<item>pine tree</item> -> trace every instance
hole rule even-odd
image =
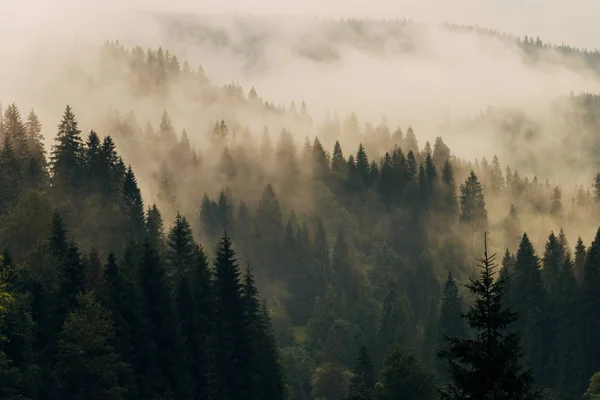
[[[600,229],[598,229],[595,237],[589,248],[583,272],[583,279],[581,287],[582,291],[582,297],[581,312],[584,317],[582,329],[583,335],[583,344],[585,351],[585,357],[582,362],[584,366],[583,376],[590,376],[600,370],[600,344],[597,339],[600,335],[600,326],[597,321],[600,321],[600,297],[599,293],[600,283]]]
[[[162,216],[157,206],[154,204],[147,210],[146,217],[146,234],[150,244],[156,248],[160,253],[164,249],[165,243],[164,227],[163,222]]]
[[[476,175],[471,171],[470,175],[465,182],[460,188],[460,220],[468,225],[472,234],[485,230],[487,226],[487,214],[482,186],[479,182]]]
[[[346,170],[346,161],[344,158],[341,146],[338,140],[335,143],[331,161],[331,170],[338,174],[344,174]]]
[[[549,359],[552,346],[552,331],[548,309],[548,297],[544,287],[540,265],[540,261],[536,254],[527,234],[524,234],[516,256],[515,267],[515,272],[510,282],[510,290],[511,296],[510,303],[522,317],[515,324],[515,328],[521,332],[525,352],[524,363],[529,367],[533,367],[540,385],[550,385],[551,375]]]
[[[23,121],[19,110],[15,103],[11,103],[4,112],[3,125],[4,133],[6,138],[11,145],[18,159],[23,160],[28,159],[31,154],[27,140],[27,129]]]
[[[245,397],[249,382],[249,362],[248,357],[250,345],[248,341],[242,283],[240,281],[240,273],[229,236],[225,233],[220,240],[214,265],[215,271],[215,291],[218,317],[216,331],[218,355],[217,366],[219,386],[218,396],[223,399],[232,400]]]
[[[36,113],[32,109],[27,117],[26,126],[28,147],[30,152],[37,162],[40,167],[45,170],[47,162],[46,159],[46,151],[44,145],[44,137],[42,133],[42,126]]]
[[[139,268],[139,276],[142,293],[144,308],[150,327],[150,334],[157,347],[157,356],[158,364],[168,383],[169,392],[177,398],[188,398],[190,391],[189,370],[186,364],[183,342],[176,313],[164,268],[157,252],[149,240],[145,240],[142,247]]]
[[[443,165],[441,181],[442,181],[441,194],[440,194],[442,205],[442,210],[448,215],[452,217],[458,215],[458,210],[459,210],[457,197],[456,196],[456,185],[453,173],[452,165],[451,165],[449,160],[446,160]]]
[[[518,333],[506,333],[507,327],[517,320],[517,313],[504,305],[504,297],[505,281],[501,278],[494,281],[495,255],[489,256],[487,250],[487,240],[485,240],[483,258],[479,260],[481,271],[479,280],[473,280],[466,286],[476,299],[464,317],[476,334],[475,339],[450,338],[448,348],[440,352],[439,356],[447,361],[450,380],[442,392],[442,399],[455,400],[482,399],[497,400],[540,399],[540,394],[532,389],[534,373],[530,370],[522,371],[519,361],[522,355]]]
[[[462,318],[462,303],[456,283],[451,273],[449,273],[443,291],[438,328],[440,335],[438,345],[440,349],[444,348],[446,344],[446,337],[464,339],[467,337],[465,327]],[[438,365],[438,373],[445,378],[445,371],[442,365]]]
[[[368,185],[367,184],[369,180],[368,174],[369,176],[369,161],[365,150],[361,142],[357,151],[356,160],[356,165],[357,171],[364,185]]]
[[[125,220],[125,231],[128,237],[139,240],[144,236],[145,228],[144,211],[144,207],[141,193],[138,187],[136,178],[130,165],[125,174],[123,184],[121,204]]]
[[[249,264],[244,274],[243,297],[245,308],[245,317],[251,350],[248,355],[249,361],[249,379],[246,399],[266,399],[283,400],[285,396],[282,371],[279,364],[277,347],[271,331],[270,321],[266,305],[261,307],[258,297],[258,293]]]
[[[81,132],[78,128],[78,123],[70,107],[71,106],[67,106],[60,124],[58,128],[58,133],[55,139],[56,143],[52,150],[51,158],[52,184],[59,193],[65,191],[68,193],[78,189],[82,183],[84,159],[83,158],[83,142],[80,136]]]
[[[576,278],[579,283],[583,282],[584,275],[584,271],[587,255],[587,250],[580,236],[578,238],[575,249],[575,260],[574,270]]]
[[[197,321],[196,324],[197,330],[197,334],[200,339],[201,352],[197,360],[192,360],[192,368],[197,361],[200,376],[192,376],[195,380],[195,391],[197,399],[213,397],[217,392],[217,388],[216,375],[217,375],[216,354],[218,350],[218,344],[216,341],[216,307],[215,290],[212,277],[204,251],[200,248],[196,255],[194,268],[191,275],[192,292],[194,297],[194,302]]]
[[[199,249],[198,245],[194,240],[192,231],[189,223],[186,218],[177,213],[175,221],[167,237],[167,246],[166,259],[169,276],[179,275],[188,276],[191,272],[195,263],[195,259]]]
[[[109,254],[103,273],[104,279],[103,302],[110,312],[115,330],[115,346],[124,361],[130,365],[130,375],[126,376],[125,382],[129,389],[129,395],[133,398],[147,398],[158,393],[164,393],[166,384],[157,365],[156,354],[156,346],[150,335],[150,325],[144,311],[142,293],[137,280],[137,272],[133,270],[136,264],[134,242],[129,242],[125,249],[123,264],[118,265],[113,254]]]
[[[122,361],[112,345],[114,338],[114,329],[108,312],[95,299],[93,293],[79,296],[78,301],[79,306],[69,314],[59,336],[56,372],[60,383],[60,398],[79,399],[105,399],[109,400],[124,399],[126,394],[126,388],[122,386],[120,381],[127,367]]]
[[[374,400],[375,382],[375,371],[368,351],[365,346],[361,346],[358,353],[354,375],[351,379],[346,400]]]
[[[416,357],[412,352],[403,350],[400,346],[394,346],[385,357],[384,365],[380,373],[380,381],[377,386],[376,395],[376,400],[386,400],[403,399],[410,400],[433,399],[435,394],[434,373],[421,366]]]

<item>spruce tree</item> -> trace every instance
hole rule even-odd
[[[115,346],[124,361],[130,365],[130,375],[126,376],[129,395],[134,399],[143,399],[165,391],[166,384],[158,367],[156,356],[157,348],[150,334],[150,325],[144,310],[142,293],[137,280],[137,271],[134,271],[136,261],[134,243],[130,241],[125,249],[123,262],[118,265],[113,254],[109,254],[103,273],[104,279],[103,302],[110,313],[115,329]]]
[[[390,400],[401,399],[412,400],[433,399],[435,395],[434,376],[433,372],[423,367],[419,362],[415,354],[410,351],[406,351],[399,346],[393,346],[385,357],[383,368],[380,373],[380,381],[377,386],[375,399],[380,400]]]
[[[587,250],[580,236],[578,239],[575,248],[574,272],[576,278],[579,283],[583,282],[584,275],[584,271],[587,255]]]
[[[123,183],[121,204],[125,220],[125,232],[128,237],[134,239],[139,240],[143,238],[145,230],[144,207],[142,197],[132,168],[129,166],[126,171]]]
[[[161,254],[164,249],[165,243],[164,226],[162,216],[157,206],[154,204],[147,210],[146,217],[146,235],[151,245],[155,247]]]
[[[218,397],[227,400],[233,400],[246,397],[249,384],[250,367],[248,357],[250,350],[250,344],[248,339],[246,318],[242,284],[240,280],[240,273],[234,251],[231,246],[231,240],[225,232],[220,240],[214,264],[215,274],[215,292],[218,317],[216,327],[217,346],[218,352],[217,367],[219,388],[218,389]]]
[[[494,280],[495,265],[495,255],[487,255],[487,237],[484,241],[483,258],[479,259],[480,275],[479,280],[472,280],[466,286],[475,297],[475,302],[463,316],[476,334],[475,339],[449,338],[449,347],[439,352],[439,357],[447,361],[450,380],[441,393],[442,399],[455,400],[483,399],[490,400],[531,400],[541,398],[539,392],[533,390],[533,373],[530,369],[523,371],[519,360],[523,354],[518,333],[507,333],[506,329],[517,320],[517,313],[504,305],[505,280],[501,277]]]
[[[552,350],[552,326],[549,318],[548,297],[544,287],[540,265],[540,261],[536,254],[527,234],[524,233],[517,253],[515,264],[515,272],[510,281],[511,305],[519,314],[521,318],[515,322],[514,326],[521,334],[525,354],[524,361],[526,366],[534,368],[535,377],[540,385],[551,385],[552,379],[550,357]]]
[[[456,195],[456,186],[452,166],[449,160],[446,160],[443,166],[441,180],[442,183],[440,197],[441,198],[442,210],[451,217],[456,217],[459,211],[458,202]]]
[[[5,136],[8,141],[11,145],[18,159],[23,160],[28,159],[31,154],[27,141],[27,128],[23,121],[19,110],[15,103],[11,103],[4,112],[3,124]]]
[[[348,390],[347,400],[374,400],[375,382],[375,373],[373,364],[367,348],[365,346],[361,346],[359,350],[353,377],[351,378]]]
[[[192,367],[194,362],[197,363],[200,375],[191,377],[195,380],[195,389],[196,399],[208,398],[217,394],[217,356],[218,346],[216,326],[217,320],[216,309],[215,288],[213,282],[213,277],[207,261],[206,256],[202,248],[200,248],[196,255],[194,267],[191,276],[192,292],[194,297],[194,301],[196,317],[197,334],[200,339],[200,353],[197,360],[192,360]]]
[[[600,335],[600,296],[599,292],[600,284],[600,228],[599,228],[594,239],[589,248],[584,266],[582,286],[582,298],[581,311],[583,318],[583,344],[585,351],[585,357],[583,361],[584,369],[583,376],[590,376],[600,370],[600,343],[597,339]]]
[[[147,238],[142,246],[139,267],[139,276],[145,313],[150,325],[150,334],[157,347],[157,356],[158,364],[168,383],[168,390],[164,394],[169,393],[177,398],[188,398],[190,391],[189,370],[186,364],[184,344],[182,339],[177,316],[166,274],[157,251]]]
[[[438,344],[438,348],[443,349],[446,344],[446,337],[465,339],[467,337],[462,315],[462,303],[456,283],[451,273],[449,273],[444,288],[443,292],[438,325],[438,331],[440,335]],[[438,365],[438,372],[441,376],[445,376],[445,371],[442,365]]]
[[[65,191],[68,193],[78,189],[82,183],[84,159],[83,158],[83,142],[81,138],[81,132],[78,127],[78,123],[69,105],[67,105],[61,122],[58,128],[58,133],[55,139],[56,143],[52,150],[51,158],[52,182],[54,188],[59,192]]]
[[[468,225],[469,228],[472,235],[478,232],[483,232],[487,226],[487,214],[482,185],[479,182],[477,177],[472,170],[469,176],[463,185],[460,186],[460,221]]]
[[[47,162],[46,157],[46,151],[44,147],[44,137],[42,133],[42,126],[36,113],[32,109],[27,117],[26,126],[28,147],[31,154],[37,162],[40,167],[45,170]]]
[[[196,254],[199,250],[198,244],[194,240],[192,231],[189,223],[186,218],[177,213],[175,221],[167,237],[167,245],[166,258],[169,276],[179,275],[188,276],[192,271],[195,261]]]
[[[109,312],[95,300],[93,293],[78,296],[78,302],[79,306],[70,313],[59,336],[56,370],[60,385],[59,394],[60,398],[79,399],[83,400],[92,399],[102,399],[111,400],[124,399],[126,395],[126,390],[121,381],[127,367],[123,362],[112,344],[114,340],[114,329]]]

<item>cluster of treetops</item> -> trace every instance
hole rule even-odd
[[[497,389],[496,398],[531,398],[541,388],[560,399],[579,398],[600,366],[599,330],[600,236],[587,247],[579,239],[573,255],[564,233],[550,234],[540,258],[520,222],[519,213],[560,221],[565,226],[596,216],[600,179],[575,193],[575,207],[564,207],[560,188],[523,177],[507,168],[504,172],[497,158],[472,164],[455,158],[440,137],[420,150],[413,130],[391,132],[384,123],[362,133],[353,114],[342,124],[325,124],[320,131],[327,140],[353,134],[366,138],[356,153],[345,157],[338,140],[330,156],[317,137],[297,150],[292,134],[284,129],[274,147],[266,130],[258,145],[247,131],[237,134],[222,121],[216,123],[202,152],[193,148],[186,135],[178,136],[166,111],[158,128],[139,128],[131,114],[125,119],[109,117],[110,135],[102,139],[93,130],[84,139],[71,108],[65,109],[49,159],[45,155],[41,125],[33,111],[25,120],[14,103],[5,110],[0,127],[0,246],[5,249],[2,273],[1,373],[3,398],[270,398],[319,399],[372,398],[436,399],[438,386],[458,398],[478,398]],[[473,276],[472,259],[483,252],[481,237],[487,229],[503,234],[490,237],[490,247],[506,249],[498,282],[483,273],[473,288],[462,294],[453,276],[463,283]],[[506,331],[505,347],[490,354],[474,351],[488,333],[513,321],[514,315],[499,309],[496,322],[477,320],[477,310],[486,302],[503,301],[522,316]],[[500,365],[488,380],[461,370],[456,357],[486,372],[478,357]],[[134,169],[156,186],[156,205],[145,208]],[[487,208],[495,202],[512,203],[503,222],[489,221]],[[525,376],[517,371],[519,348],[516,332],[521,336]],[[165,234],[162,212],[176,220]],[[459,315],[469,303],[475,311],[464,322]],[[128,167],[116,150],[115,139],[133,167]],[[440,360],[435,356],[437,349],[450,349]],[[242,278],[238,266],[251,264]],[[486,255],[483,272],[492,264]],[[463,341],[448,342],[444,334]],[[499,382],[511,382],[509,387],[497,387]],[[258,300],[258,287],[267,306]]]
[[[33,111],[24,122],[14,103],[5,110],[2,120],[0,162],[3,264],[2,385],[8,398],[114,398],[208,398],[245,398],[250,392],[261,398],[312,398],[341,399],[359,390],[383,400],[402,390],[414,399],[437,398],[436,388],[450,377],[448,389],[466,390],[466,378],[434,357],[437,349],[448,348],[444,335],[460,338],[456,352],[467,343],[477,344],[479,325],[474,319],[461,320],[463,301],[451,271],[460,276],[469,273],[468,259],[481,246],[468,246],[452,232],[476,238],[488,228],[484,188],[472,171],[456,191],[451,157],[440,139],[435,149],[405,155],[398,145],[378,163],[369,162],[363,146],[346,160],[338,142],[330,158],[316,138],[303,165],[311,177],[303,178],[294,153],[275,151],[280,188],[305,189],[310,183],[327,196],[316,203],[334,220],[341,212],[345,221],[326,221],[320,213],[296,215],[293,211],[284,225],[281,205],[272,184],[266,184],[253,212],[245,201],[235,204],[230,190],[221,190],[217,200],[199,196],[192,224],[178,212],[168,234],[164,233],[162,216],[156,204],[145,210],[134,173],[117,153],[110,135],[101,140],[93,130],[84,142],[73,112],[67,106],[48,162],[45,155],[40,124]],[[513,372],[516,387],[534,394],[533,383],[567,400],[581,395],[597,369],[600,349],[596,346],[600,276],[599,235],[587,249],[579,240],[573,257],[563,232],[550,234],[541,260],[526,234],[521,235],[514,205],[504,233],[520,241],[516,253],[506,250],[499,275],[506,278],[507,293],[499,297],[521,315],[508,333],[506,345],[516,345],[515,331],[522,337],[525,366],[534,368],[531,377]],[[235,186],[237,170],[253,183],[252,173],[231,152],[228,162],[219,161],[221,184]],[[369,358],[373,369],[381,369],[377,386],[372,379],[358,382],[359,373],[352,374],[357,355],[362,366]],[[163,175],[158,197],[168,205],[177,200]],[[548,213],[560,213],[560,195],[555,188]],[[252,270],[257,274],[269,307],[260,303]],[[499,167],[486,167],[500,173],[498,196],[508,190]],[[241,278],[232,240],[243,265],[253,264]],[[463,300],[470,303],[481,294],[476,286]],[[189,167],[201,172],[204,164],[198,156]],[[218,135],[211,146],[227,146]],[[325,227],[337,226],[337,232],[329,237]],[[226,126],[218,123],[215,132],[224,134]],[[212,268],[207,261],[215,247]],[[174,156],[173,163],[191,159]],[[194,238],[206,243],[206,251]]]

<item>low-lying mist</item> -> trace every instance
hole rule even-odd
[[[378,3],[367,9],[359,2],[350,2],[343,7],[330,1],[318,13],[312,2],[299,9],[287,4],[261,4],[254,8],[237,1],[235,11],[207,2],[195,9],[189,2],[132,2],[126,8],[107,3],[92,11],[91,4],[62,1],[42,8],[35,2],[13,7],[12,16],[22,17],[30,6],[38,10],[22,25],[5,20],[0,32],[17,34],[14,41],[3,44],[4,61],[0,66],[0,91],[2,100],[35,109],[45,127],[46,141],[51,145],[57,117],[68,103],[74,108],[84,131],[106,128],[105,119],[109,109],[124,115],[132,111],[140,128],[149,122],[156,127],[166,109],[179,135],[184,128],[192,144],[201,150],[215,123],[223,118],[234,131],[248,130],[257,139],[266,126],[275,139],[283,128],[289,129],[298,147],[319,135],[328,152],[337,138],[346,149],[355,149],[362,137],[344,136],[344,123],[352,112],[358,117],[360,133],[366,135],[381,122],[390,129],[413,127],[421,146],[441,135],[456,156],[468,161],[498,155],[503,165],[510,165],[526,176],[588,186],[597,167],[594,148],[590,144],[597,125],[582,115],[579,104],[568,94],[598,91],[599,72],[577,52],[568,53],[552,47],[537,48],[532,54],[520,39],[443,25],[439,22],[477,23],[466,18],[459,18],[449,7],[437,2],[417,6],[406,3],[405,21],[398,11],[375,15],[387,7]],[[160,91],[142,92],[131,88],[129,67],[117,58],[100,58],[102,42],[117,39],[127,51],[138,45],[143,49],[163,47],[194,71],[200,66],[212,88],[230,84],[231,98],[213,97],[207,103],[205,88],[200,95],[182,83],[174,83]],[[305,102],[312,123],[246,106],[251,87],[264,100],[289,111]],[[488,18],[492,11],[507,15],[515,13],[463,2],[472,9],[472,17],[494,28],[499,26]],[[153,176],[161,163],[147,159],[148,165],[137,165],[140,176]],[[343,134],[333,140],[321,134],[334,124]],[[151,182],[140,182],[149,198],[156,196]],[[383,17],[387,20],[339,19],[355,16]],[[516,33],[525,32],[516,20],[501,26],[514,27]],[[388,149],[380,148],[372,156],[380,157]],[[530,29],[550,33],[534,23]],[[122,149],[126,161],[136,157]],[[497,207],[505,214],[507,204]]]

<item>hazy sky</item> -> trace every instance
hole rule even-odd
[[[55,26],[74,35],[89,33],[103,27],[94,25],[94,20],[100,24],[103,11],[115,18],[118,10],[137,8],[200,13],[212,13],[301,14],[340,17],[408,18],[420,21],[437,22],[444,21],[484,26],[522,35],[540,36],[553,42],[563,42],[590,48],[599,47],[600,27],[596,22],[600,9],[600,1],[594,0],[397,0],[226,0],[78,0],[0,0],[2,12],[0,16],[0,32],[7,34],[29,32],[30,37],[36,33],[31,30],[43,23],[60,20]],[[80,24],[74,23],[73,17],[81,19],[84,14],[91,18]],[[71,22],[65,24],[65,18]]]

